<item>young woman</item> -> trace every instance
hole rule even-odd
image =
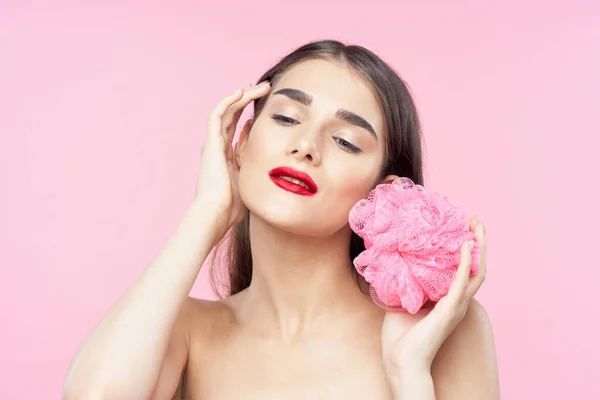
[[[403,175],[423,185],[420,129],[415,107],[406,85],[391,68],[366,48],[322,40],[299,47],[262,76],[258,85],[251,85],[222,99],[210,114],[195,197],[181,223],[160,254],[85,340],[73,361],[65,385],[64,394],[66,399],[407,399],[487,400],[500,398],[492,332],[487,315],[473,297],[484,280],[486,243],[483,223],[473,217],[470,227],[481,247],[481,264],[477,275],[469,277],[470,253],[468,242],[462,248],[460,267],[449,294],[434,306],[414,314],[386,312],[374,305],[362,280],[353,269],[352,260],[364,249],[362,241],[348,227],[348,212],[376,186]],[[215,302],[190,298],[188,294],[206,257],[229,230],[232,234],[228,250],[230,283],[225,298]],[[254,100],[254,117],[243,126],[238,143],[231,146],[237,123],[244,108]]]

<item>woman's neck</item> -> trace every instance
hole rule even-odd
[[[248,289],[243,292],[240,304],[246,321],[256,321],[256,327],[267,334],[273,334],[289,340],[328,329],[332,319],[351,317],[373,309],[373,304],[360,289],[351,273],[352,264],[349,255],[349,244],[351,232],[347,227],[328,237],[307,236],[292,234],[279,230],[256,218],[250,221],[250,232],[253,267],[252,283]]]

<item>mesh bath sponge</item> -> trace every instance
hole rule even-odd
[[[477,272],[480,260],[480,252],[475,235],[469,229],[469,218],[464,212],[450,203],[447,198],[437,193],[428,191],[408,178],[397,178],[392,183],[378,185],[367,198],[358,202],[352,209],[349,215],[350,228],[364,240],[366,250],[353,260],[354,266],[370,285],[371,297],[379,307],[392,311],[407,311],[414,314],[428,301],[437,302],[447,294],[456,273],[460,259],[460,250],[463,243],[468,240],[475,240],[472,252],[471,275]]]

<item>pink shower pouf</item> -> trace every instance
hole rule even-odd
[[[352,209],[349,215],[350,228],[364,240],[366,250],[353,260],[354,266],[370,285],[371,297],[379,307],[392,311],[407,311],[414,314],[428,301],[437,302],[447,294],[456,273],[460,259],[461,247],[465,241],[474,240],[472,253],[471,276],[477,272],[480,260],[480,250],[474,233],[469,230],[470,218],[461,210],[449,203],[446,197],[434,192],[429,192],[422,186],[407,178],[397,178],[392,183],[378,185],[367,198],[358,202]]]

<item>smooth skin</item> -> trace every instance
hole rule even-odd
[[[483,223],[473,217],[470,226],[481,248],[481,266],[476,276],[469,276],[470,254],[469,242],[463,246],[459,269],[449,294],[431,310],[423,310],[416,314],[383,312],[360,290],[349,273],[347,211],[379,182],[378,167],[385,157],[383,117],[368,84],[345,66],[327,61],[306,61],[288,70],[274,88],[267,84],[251,86],[225,97],[210,113],[197,184],[195,199],[160,254],[86,338],[73,360],[64,387],[64,399],[332,399],[494,400],[499,398],[498,379],[492,330],[486,312],[473,298],[486,276],[486,242]],[[250,288],[220,301],[202,301],[188,296],[205,258],[232,225],[240,221],[247,207],[251,213],[251,234],[254,271]],[[308,198],[284,191],[269,181],[267,171],[282,164],[308,172],[320,188],[317,194]],[[231,146],[241,112],[251,101],[269,94],[265,109],[253,124],[245,124],[235,147]],[[334,118],[340,107],[359,114],[373,126],[378,137]],[[310,106],[275,92],[282,88],[297,89],[313,97]]]

